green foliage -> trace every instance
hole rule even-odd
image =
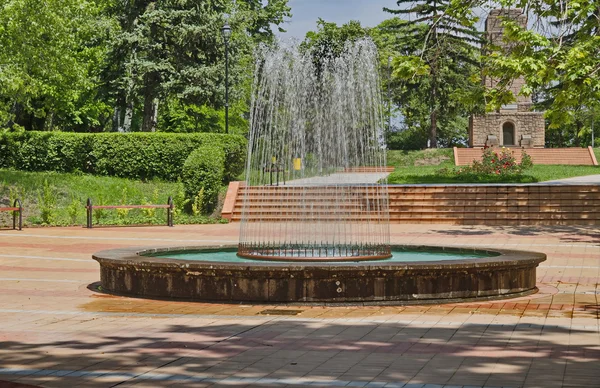
[[[15,129],[25,127],[29,129],[51,129],[57,126],[71,126],[102,127],[102,123],[110,114],[110,107],[95,97],[99,73],[107,48],[106,37],[115,24],[105,16],[103,1],[79,0],[49,0],[41,2],[34,0],[5,0],[0,8],[0,63],[2,67],[0,73],[0,127]]]
[[[458,118],[483,110],[482,88],[479,76],[478,45],[481,41],[481,34],[474,28],[477,18],[469,8],[453,9],[454,2],[447,0],[421,0],[415,3],[411,0],[398,0],[398,9],[384,9],[395,15],[415,15],[409,22],[396,18],[387,20],[379,26],[376,40],[392,59],[392,77],[388,82],[394,90],[390,93],[401,114],[408,119],[405,123],[410,130],[419,129],[427,132],[431,147],[436,148],[441,134],[437,130],[446,129],[441,146],[451,146],[456,136],[447,134],[461,132],[460,138],[466,137],[466,126],[461,128]]]
[[[112,42],[105,79],[117,101],[117,121],[125,120],[127,110],[133,111],[135,116],[143,120],[138,126],[144,131],[155,131],[157,110],[162,105],[177,100],[186,108],[176,113],[171,107],[162,111],[168,114],[162,121],[179,121],[178,126],[188,121],[198,123],[197,111],[209,106],[218,109],[224,106],[225,49],[220,31],[227,18],[232,30],[228,45],[231,94],[232,101],[245,101],[246,91],[244,85],[254,44],[259,41],[271,41],[274,37],[271,26],[281,24],[290,11],[286,0],[272,0],[265,4],[259,0],[237,2],[229,0],[168,0],[157,2],[135,0],[126,2],[116,2],[112,11],[119,22],[120,29]],[[123,131],[130,131],[129,124],[123,124]]]
[[[108,214],[106,209],[94,208],[92,212],[93,214],[93,220],[98,224],[102,222],[102,221],[107,215]],[[103,205],[105,204],[104,197],[101,193],[100,195],[99,195],[95,198],[95,202],[92,202],[93,205],[99,205],[97,206]]]
[[[247,102],[253,48],[259,42],[271,42],[274,38],[273,29],[279,27],[290,14],[289,0],[243,0],[171,0],[157,1],[135,0],[128,1],[98,0],[5,0],[0,7],[0,128],[11,130],[48,130],[59,128],[74,131],[98,132],[112,129],[128,132],[135,129],[156,130],[156,110],[161,107],[159,115],[170,111],[161,108],[173,100],[182,101],[187,107],[194,106],[190,112],[193,120],[194,109],[211,109],[222,115],[223,109],[225,53],[221,31],[228,14],[232,32],[229,45],[230,61],[230,104],[240,106],[239,113],[247,116]],[[245,129],[232,119],[232,130],[243,134]]]
[[[353,42],[361,38],[369,36],[368,29],[362,27],[359,21],[354,20],[340,26],[332,22],[327,22],[320,18],[317,21],[317,31],[309,31],[300,46],[301,50],[311,52],[315,63],[320,64],[326,61],[340,56],[344,50],[347,42]]]
[[[40,216],[42,224],[46,225],[50,225],[55,222],[56,214],[56,193],[53,187],[50,186],[47,180],[45,180],[43,186],[38,193],[38,206],[40,210]]]
[[[83,212],[84,206],[82,202],[77,199],[78,198],[73,197],[70,204],[68,205],[66,210],[67,212],[70,225],[72,225],[76,224],[79,218],[81,213]]]
[[[119,208],[121,209],[116,209],[119,220],[124,223],[131,209],[125,208]],[[120,201],[120,205],[124,205],[128,204],[127,195],[127,191],[128,191],[127,187],[124,187],[122,193],[122,197]]]
[[[192,206],[192,214],[196,216],[200,215],[204,206],[203,207],[204,199],[204,187],[202,187],[198,193],[198,194],[194,196]]]
[[[144,208],[142,209],[141,209],[144,216],[147,222],[151,222],[155,220],[157,215],[157,209],[155,208]],[[153,192],[152,199],[153,200],[149,201],[144,197],[142,204],[145,205],[158,204],[159,199],[159,194],[157,189],[156,188]]]
[[[453,149],[426,149],[421,151],[406,150],[402,151],[396,150],[391,150],[387,152],[387,165],[397,168],[410,168],[416,166],[431,166],[445,164],[450,165],[450,162],[453,161]]]
[[[246,140],[238,135],[201,134],[135,133],[126,134],[112,133],[88,134],[25,131],[18,133],[0,133],[0,151],[7,151],[0,153],[0,167],[30,171],[85,172],[94,174],[147,180],[156,178],[176,182],[187,157],[193,150],[204,144],[221,146],[225,153],[226,163],[224,178],[227,181],[236,179],[243,171],[246,152]]]
[[[176,191],[173,197],[174,208],[173,209],[173,215],[175,219],[182,215],[185,209],[190,201],[190,199],[186,198],[184,186],[181,182],[178,182]]]
[[[88,197],[92,199],[94,205],[117,205],[122,203],[124,191],[126,194],[126,204],[143,204],[146,197],[154,204],[167,204],[168,197],[172,195],[175,199],[176,209],[183,205],[178,205],[177,199],[183,191],[183,184],[154,181],[147,183],[119,178],[92,176],[93,175],[46,172],[28,172],[0,169],[0,196],[5,195],[12,191],[21,199],[24,207],[24,225],[38,225],[43,224],[41,214],[42,210],[40,198],[46,181],[55,201],[53,215],[47,224],[52,226],[85,225],[86,221],[85,203]],[[155,209],[155,216],[149,219],[141,209],[130,209],[126,215],[119,215],[117,210],[94,209],[94,224],[108,225],[152,224],[166,225],[166,209]],[[174,217],[174,224],[214,223],[220,222],[219,217],[194,216],[176,210]],[[7,213],[0,220],[0,228],[12,224],[12,217],[6,217]]]
[[[491,47],[485,59],[485,71],[487,75],[500,81],[497,87],[487,92],[488,110],[494,110],[504,104],[515,100],[509,89],[511,81],[521,76],[525,78],[526,84],[519,92],[523,95],[534,95],[541,109],[545,109],[550,131],[549,145],[559,146],[570,145],[578,145],[584,136],[585,120],[582,116],[586,111],[597,111],[600,99],[600,39],[598,19],[598,2],[590,0],[568,0],[561,2],[554,0],[539,2],[527,2],[523,0],[509,0],[501,2],[504,8],[526,8],[530,16],[529,29],[521,28],[515,21],[504,20],[505,32],[504,40],[512,49],[508,52],[498,47]]]
[[[14,205],[16,200],[18,199],[22,201],[24,197],[24,192],[19,187],[15,186],[9,186],[9,205],[12,206]]]
[[[521,160],[520,164],[521,172],[528,169],[532,168],[534,164],[532,159],[530,155],[524,151],[522,151]]]
[[[186,104],[179,100],[172,100],[160,106],[163,108],[159,110],[159,118],[158,127],[161,132],[168,132],[185,133],[202,132],[223,133],[225,130],[225,113],[224,109],[217,109],[207,105],[200,106],[192,104]],[[240,134],[246,134],[248,130],[247,109],[246,101],[237,101],[230,103],[229,116],[229,133]]]
[[[419,151],[388,151],[387,159],[388,165],[396,167],[394,171],[388,178],[388,184],[428,184],[451,183],[529,183],[540,182],[580,176],[600,174],[600,166],[548,165],[534,165],[528,168],[521,174],[516,175],[496,174],[459,174],[455,172],[464,167],[458,167],[454,166],[452,149],[430,149]],[[527,156],[520,163],[528,166]],[[600,150],[597,155],[600,156]]]
[[[427,144],[427,135],[425,131],[415,128],[417,129],[411,129],[400,132],[394,132],[388,134],[387,143],[388,149],[393,150],[417,150],[421,149],[426,148]]]
[[[219,191],[223,181],[224,171],[225,155],[221,147],[210,145],[204,145],[195,150],[189,155],[184,164],[181,175],[181,179],[185,189],[186,196],[191,199],[193,204],[200,200],[202,210],[208,214],[216,205]]]

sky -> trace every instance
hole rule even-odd
[[[308,31],[312,30],[316,30],[316,23],[319,17],[328,22],[334,22],[340,25],[352,20],[359,20],[364,27],[372,27],[377,25],[384,20],[394,16],[383,11],[384,6],[392,9],[397,8],[396,0],[289,0],[289,4],[292,9],[292,18],[282,26],[287,32],[278,35],[284,38],[296,38],[303,39]]]

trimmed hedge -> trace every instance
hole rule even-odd
[[[186,159],[195,149],[206,144],[220,146],[225,155],[225,166],[224,177],[226,181],[233,180],[243,171],[246,154],[246,140],[242,136],[207,133],[181,134],[167,133],[101,133],[95,134],[79,133],[26,131],[18,133],[0,133],[0,167],[29,171],[85,172],[93,174],[145,180],[156,178],[168,181],[176,181],[179,177]]]
[[[224,171],[225,153],[221,147],[214,145],[203,145],[191,153],[187,158],[184,164],[181,175],[183,184],[185,189],[186,197],[193,201],[193,198],[203,189],[202,207],[204,211],[209,212],[213,209],[217,201],[219,190],[223,181]]]

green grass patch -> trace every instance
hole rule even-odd
[[[85,206],[87,198],[91,198],[94,205],[118,205],[167,204],[169,195],[173,197],[177,208],[174,215],[174,222],[177,224],[222,222],[218,217],[194,216],[181,212],[184,199],[183,184],[158,181],[144,182],[120,178],[91,176],[84,174],[45,172],[28,172],[0,169],[0,207],[11,205],[15,197],[20,198],[24,206],[24,225],[46,225],[53,226],[86,225],[86,213]],[[109,225],[166,224],[166,209],[132,209],[100,210],[94,211],[94,224]],[[0,212],[0,227],[6,227],[13,221],[10,212]]]
[[[526,170],[524,174],[516,176],[484,176],[466,175],[457,177],[439,173],[442,168],[458,170],[454,163],[453,149],[431,149],[433,150],[403,151],[390,150],[387,154],[387,165],[395,167],[395,171],[388,178],[389,184],[427,184],[450,183],[534,183],[573,177],[600,174],[600,166],[547,165],[535,165],[530,169]],[[600,148],[594,148],[596,158],[600,161]]]
[[[389,150],[387,153],[387,165],[396,167],[397,168],[419,166],[444,165],[448,163],[453,164],[453,149],[428,149],[426,150],[403,151],[401,150]]]
[[[414,166],[410,167],[402,166],[397,166],[395,171],[388,178],[388,183],[393,184],[425,184],[448,183],[532,183],[581,176],[600,174],[600,167],[596,166],[545,165],[535,165],[530,169],[526,170],[524,174],[516,176],[482,176],[468,175],[457,177],[448,176],[444,174],[440,174],[439,170],[444,167],[448,168],[457,169],[449,160],[437,166]]]

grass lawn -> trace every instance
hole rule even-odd
[[[452,149],[437,149],[435,150],[409,151],[388,151],[388,165],[396,167],[395,171],[388,177],[388,182],[392,184],[424,184],[447,183],[533,183],[572,177],[600,174],[600,166],[543,165],[535,165],[520,176],[503,177],[491,176],[454,178],[437,172],[443,168],[455,169]],[[594,148],[596,158],[600,160],[600,148]]]
[[[50,172],[28,172],[0,169],[0,207],[12,205],[12,201],[16,196],[22,200],[24,209],[24,224],[29,225],[85,225],[86,219],[85,203],[90,197],[94,205],[147,204],[166,204],[169,196],[174,198],[177,209],[174,218],[174,223],[199,223],[218,222],[220,219],[201,216],[191,216],[180,211],[183,200],[183,186],[179,183],[173,183],[157,181],[143,182],[119,178],[103,177],[80,174],[69,174]],[[113,225],[151,224],[166,224],[166,209],[120,209],[118,210],[96,210],[94,216],[94,223]],[[0,227],[12,226],[12,217],[10,212],[0,212]]]

